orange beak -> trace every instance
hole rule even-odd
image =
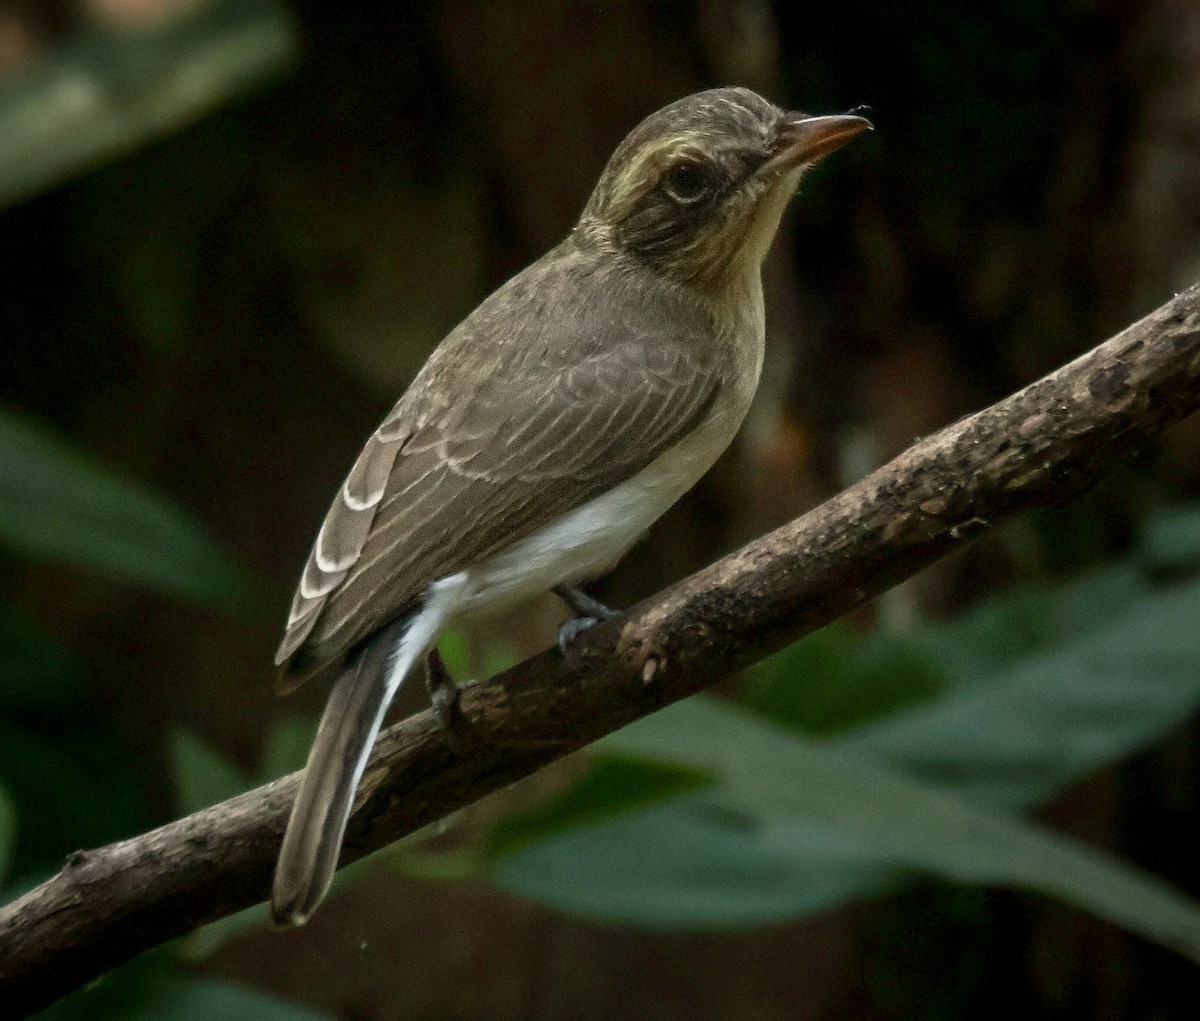
[[[771,145],[774,154],[759,171],[771,175],[783,173],[801,166],[814,163],[841,147],[865,131],[872,130],[874,126],[866,118],[852,114],[817,116],[794,113],[787,115],[776,128]]]

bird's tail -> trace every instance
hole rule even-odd
[[[284,837],[275,873],[270,906],[272,920],[278,928],[302,925],[321,902],[334,878],[344,834],[358,787],[388,707],[406,675],[434,643],[450,609],[445,600],[432,599],[416,613],[395,621],[368,640],[334,684],[316,734]]]

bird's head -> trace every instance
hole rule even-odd
[[[760,267],[803,171],[871,126],[870,121],[855,115],[814,116],[786,112],[745,88],[720,88],[687,96],[650,115],[621,142],[609,161],[583,213],[577,231],[627,253],[678,281],[711,286]]]

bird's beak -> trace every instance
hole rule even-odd
[[[852,114],[816,116],[790,112],[776,127],[770,145],[772,154],[759,172],[772,176],[782,174],[799,167],[812,164],[841,147],[863,132],[874,128],[866,118]]]

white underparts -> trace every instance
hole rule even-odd
[[[724,414],[715,411],[690,434],[633,477],[466,571],[470,580],[457,615],[472,616],[505,610],[562,583],[572,584],[601,575],[611,568],[648,528],[704,474],[729,443],[741,419],[726,408]]]

